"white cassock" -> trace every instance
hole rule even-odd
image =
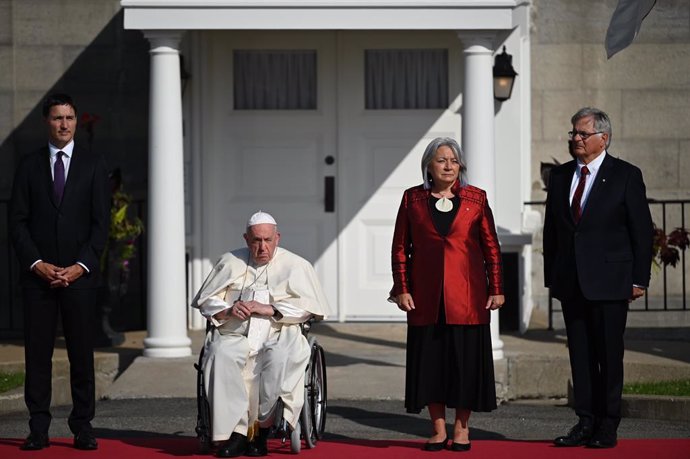
[[[293,429],[296,425],[304,402],[304,376],[310,353],[308,342],[301,332],[300,325],[313,316],[321,320],[328,310],[328,305],[312,266],[308,261],[289,251],[278,247],[270,263],[256,267],[250,260],[250,253],[246,247],[222,255],[191,304],[215,326],[206,338],[202,366],[211,415],[213,441],[227,440],[233,431],[247,436],[248,426],[257,421],[270,422],[278,397],[284,402],[284,417]],[[243,321],[234,317],[222,323],[213,318],[215,314],[232,306],[236,300],[259,302],[272,305],[283,317],[254,316]]]

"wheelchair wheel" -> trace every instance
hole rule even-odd
[[[198,362],[193,365],[197,373],[196,397],[197,405],[197,421],[195,430],[199,444],[199,454],[210,454],[212,447],[212,437],[210,413],[210,406],[206,394],[205,384],[203,374],[202,365],[204,353],[203,347],[200,352]],[[208,334],[208,326],[207,331]]]
[[[314,340],[312,343],[312,354],[308,371],[309,381],[307,387],[309,395],[309,406],[311,415],[313,434],[316,439],[321,439],[325,429],[327,405],[327,383],[325,357],[323,348]]]
[[[315,447],[317,439],[313,426],[313,415],[310,402],[308,395],[308,389],[305,385],[305,398],[303,407],[300,416],[299,425],[301,429],[302,438],[304,438],[307,448],[311,449]]]

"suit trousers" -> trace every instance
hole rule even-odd
[[[609,422],[615,429],[620,422],[623,379],[624,333],[627,319],[628,301],[592,301],[585,298],[578,287],[574,296],[561,301],[567,334],[575,403],[575,412],[585,422]]]
[[[58,317],[62,318],[62,327],[70,365],[70,382],[73,407],[68,419],[69,428],[75,434],[85,430],[91,430],[91,422],[95,414],[95,383],[92,332],[94,311],[96,307],[96,290],[63,288],[49,289],[35,289],[25,288],[23,292],[24,308],[24,327],[26,375],[25,384],[25,402],[30,414],[29,424],[31,432],[48,433],[51,420],[50,408],[52,388],[52,359],[55,343]]]

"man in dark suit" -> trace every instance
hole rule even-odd
[[[55,343],[57,320],[60,315],[70,364],[70,377],[73,406],[68,422],[74,437],[74,448],[90,450],[98,449],[91,424],[95,411],[95,385],[92,331],[97,289],[100,283],[100,259],[108,237],[110,201],[106,166],[102,158],[76,145],[73,139],[77,123],[76,107],[68,95],[55,94],[45,98],[43,115],[48,131],[48,145],[23,157],[15,173],[10,209],[10,229],[14,247],[20,264],[24,306],[25,363],[26,368],[25,401],[30,414],[30,434],[20,448],[27,450],[39,450],[49,445],[52,357]]]
[[[569,132],[570,150],[575,159],[552,170],[550,177],[543,235],[545,284],[561,303],[567,332],[576,414],[580,421],[568,434],[553,440],[557,446],[585,446],[609,449],[617,444],[617,428],[620,421],[623,375],[624,333],[629,302],[643,295],[650,279],[653,227],[641,172],[638,168],[607,153],[611,137],[611,124],[607,114],[595,108],[582,108],[571,118],[573,129]]]

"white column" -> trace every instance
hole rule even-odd
[[[485,190],[491,207],[495,210],[495,159],[494,136],[493,59],[493,46],[494,34],[459,32],[458,35],[463,43],[464,61],[464,83],[462,103],[462,143],[468,170],[468,178],[470,183]],[[491,312],[491,325],[492,347],[494,360],[503,359],[503,344],[499,334],[499,318],[497,310]]]
[[[147,235],[148,239],[148,335],[144,342],[144,357],[181,357],[191,355],[191,341],[188,337],[186,324],[187,312],[185,285],[185,252],[183,146],[179,43],[182,33],[178,31],[149,31],[144,33],[150,44],[149,168],[148,217]]]

